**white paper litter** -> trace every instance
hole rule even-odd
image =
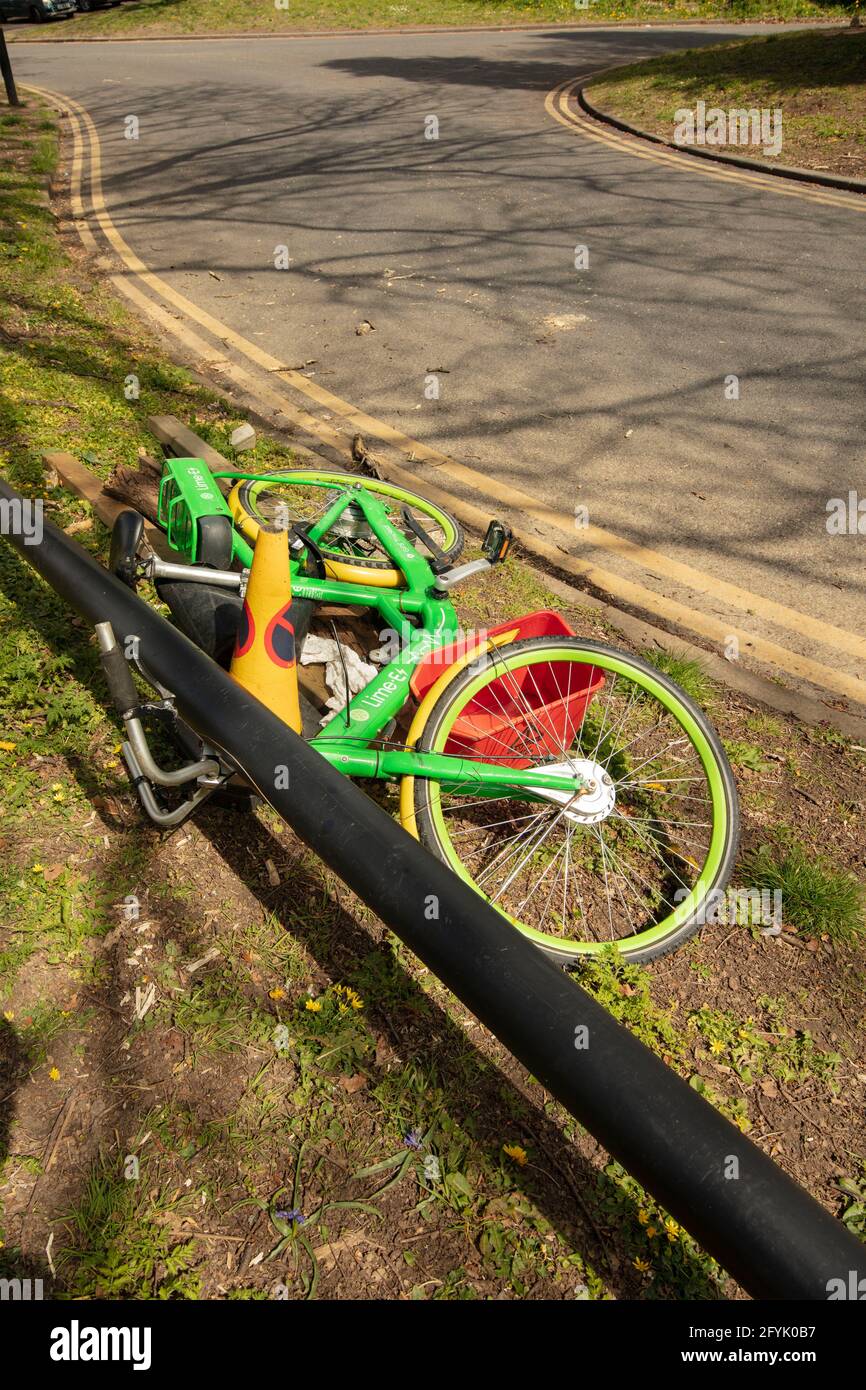
[[[320,721],[323,726],[347,705],[346,688],[346,676],[348,680],[350,698],[361,691],[378,673],[375,666],[365,661],[351,648],[332,639],[309,635],[304,642],[300,659],[302,665],[325,664],[325,682],[331,694],[325,705],[331,712]],[[343,668],[345,662],[345,675]]]

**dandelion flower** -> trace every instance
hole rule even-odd
[[[526,1166],[528,1160],[526,1152],[520,1145],[514,1144],[503,1145],[503,1150],[505,1154],[516,1162],[521,1167]]]
[[[58,1068],[55,1066],[49,1070],[49,1076],[52,1081],[59,1081],[61,1074]]]
[[[278,1001],[285,998],[285,990],[280,987],[277,987],[269,991],[269,997],[273,1000]]]

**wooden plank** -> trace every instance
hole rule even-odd
[[[228,460],[181,421],[172,415],[148,417],[148,426],[157,439],[173,456],[183,458],[202,458],[213,472],[230,471],[233,466]]]
[[[129,509],[123,502],[104,493],[101,480],[76,458],[64,450],[42,454],[45,467],[56,475],[62,485],[80,497],[90,505],[101,522],[110,529],[119,512]],[[169,547],[163,532],[145,520],[145,535],[154,552],[164,559],[177,561],[180,557]]]

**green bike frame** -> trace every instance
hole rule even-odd
[[[422,753],[412,749],[371,747],[404,706],[414,670],[434,649],[454,642],[461,636],[457,615],[450,601],[435,591],[436,576],[426,559],[392,522],[380,500],[361,485],[348,483],[307,533],[312,541],[318,543],[350,505],[359,510],[406,582],[406,588],[392,589],[302,574],[302,561],[290,559],[292,596],[314,602],[373,608],[399,638],[397,656],[309,742],[333,766],[346,776],[390,780],[406,776],[425,777],[460,786],[466,793],[488,798],[504,792],[539,801],[538,791],[549,790],[579,795],[584,785],[574,773],[546,772],[539,768],[518,769],[445,754]],[[233,554],[246,568],[252,563],[253,549],[234,528]],[[260,475],[232,471],[210,474],[212,479],[257,480]],[[335,482],[311,480],[304,486],[319,486],[333,493]],[[268,482],[296,481],[276,474],[268,476]]]

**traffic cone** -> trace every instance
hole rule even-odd
[[[297,673],[289,559],[289,540],[287,530],[269,531],[259,528],[230,671],[233,678],[299,734],[302,729]]]

